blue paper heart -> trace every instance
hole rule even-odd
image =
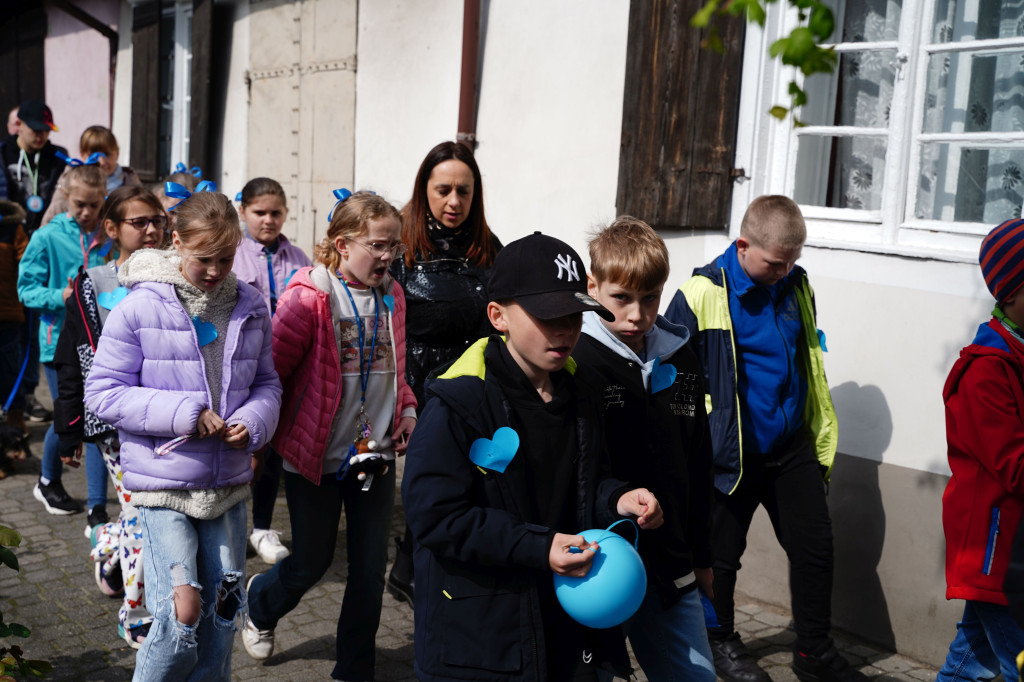
[[[656,393],[673,385],[677,375],[677,370],[673,365],[669,364],[662,365],[659,358],[656,359],[652,368],[650,384],[652,394]]]
[[[191,318],[196,331],[198,340],[201,347],[202,347],[214,341],[218,335],[216,328],[212,323],[202,321],[196,316]]]
[[[385,305],[390,311],[394,312],[394,298],[391,294],[383,295],[383,301]]]
[[[110,292],[102,292],[97,297],[97,301],[99,305],[108,310],[111,310],[130,292],[126,287],[120,286]]]
[[[520,440],[516,431],[509,427],[500,427],[495,432],[492,439],[480,438],[473,442],[470,449],[469,456],[470,460],[479,467],[503,473],[518,451]]]

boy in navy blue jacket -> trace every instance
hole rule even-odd
[[[658,316],[662,291],[669,272],[669,258],[664,242],[650,226],[634,217],[622,216],[590,241],[591,272],[588,278],[588,293],[616,316],[609,322],[590,312],[584,313],[583,332],[572,357],[579,362],[578,383],[600,400],[602,421],[613,475],[649,488],[661,503],[666,522],[658,529],[645,534],[638,546],[647,570],[648,588],[645,600],[626,627],[632,648],[643,671],[652,682],[682,678],[695,682],[714,682],[715,674],[698,587],[710,594],[712,587],[710,528],[712,481],[711,443],[704,403],[703,371],[685,329]]]
[[[417,593],[415,604],[416,675],[420,680],[547,680],[596,679],[598,664],[624,678],[630,668],[619,629],[589,630],[569,619],[555,599],[552,574],[582,577],[589,571],[596,547],[574,533],[610,523],[620,516],[633,516],[642,529],[654,529],[662,524],[661,507],[648,489],[630,487],[607,476],[601,429],[584,394],[576,390],[571,352],[579,336],[584,310],[611,315],[586,294],[585,272],[575,251],[560,241],[537,233],[507,245],[495,259],[489,284],[488,319],[503,336],[479,340],[426,389],[428,401],[409,446],[402,490],[409,525],[413,534]]]
[[[793,670],[802,682],[848,682],[865,678],[840,656],[830,636],[833,562],[832,533],[825,492],[837,445],[837,424],[823,365],[822,344],[816,324],[814,298],[804,270],[796,266],[807,232],[799,207],[788,197],[774,195],[755,198],[743,218],[739,237],[721,256],[705,267],[696,269],[669,306],[666,318],[687,327],[695,339],[708,387],[706,401],[714,453],[713,539],[714,567],[714,611],[717,619],[707,624],[718,675],[730,682],[770,682],[769,677],[748,654],[734,628],[734,589],[751,519],[758,506],[763,504],[788,558],[795,630]]]

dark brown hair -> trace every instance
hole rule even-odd
[[[150,190],[138,185],[125,185],[114,190],[107,196],[99,214],[99,225],[102,229],[100,234],[106,234],[105,223],[108,219],[117,224],[119,232],[128,204],[133,201],[139,201],[145,204],[154,211],[154,215],[166,215],[160,201]],[[170,233],[170,229],[166,228],[164,234],[164,240],[161,246],[166,246]],[[120,244],[118,239],[112,239],[115,245],[120,251]],[[108,253],[107,260],[113,256],[113,249]]]
[[[259,197],[267,195],[271,195],[279,197],[283,205],[287,207],[287,200],[285,191],[278,181],[265,177],[259,177],[253,179],[246,183],[241,192],[241,207],[245,207],[254,201]]]
[[[425,256],[439,253],[427,232],[427,215],[430,209],[427,197],[427,185],[434,168],[445,161],[454,160],[462,161],[471,169],[474,182],[474,191],[472,203],[464,225],[471,237],[467,258],[474,265],[484,268],[490,267],[497,252],[495,241],[485,219],[484,208],[482,178],[472,152],[463,145],[456,142],[446,141],[437,145],[427,153],[416,175],[412,197],[402,211],[402,241],[407,247],[405,258],[406,265],[412,267],[417,254]]]

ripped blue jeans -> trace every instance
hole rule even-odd
[[[247,512],[244,500],[216,519],[200,520],[167,508],[139,507],[139,521],[142,526],[147,604],[154,618],[150,632],[137,655],[133,682],[149,682],[167,680],[198,682],[227,681],[231,678],[231,655],[238,614],[242,613],[246,605],[244,580]],[[175,605],[174,587],[190,585],[200,590],[201,614],[199,620],[188,623],[178,622]]]

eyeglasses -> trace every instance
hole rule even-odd
[[[400,242],[389,244],[382,242],[378,242],[364,243],[354,239],[349,240],[367,249],[374,258],[380,259],[389,254],[396,259],[403,256],[406,250],[406,245]]]
[[[120,222],[129,224],[134,228],[141,231],[146,229],[149,224],[152,224],[154,228],[161,231],[166,229],[168,222],[167,216],[161,215],[154,215],[152,216],[145,216],[127,219],[124,219]]]

